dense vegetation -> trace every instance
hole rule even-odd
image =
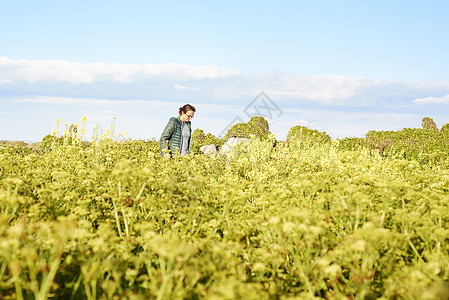
[[[167,160],[160,157],[158,141],[114,141],[112,131],[109,138],[93,139],[91,143],[83,143],[67,134],[61,137],[47,136],[38,147],[8,145],[0,147],[0,296],[6,299],[57,298],[76,299],[117,298],[156,299],[201,298],[224,299],[320,298],[345,299],[447,299],[449,291],[449,184],[448,133],[441,128],[406,129],[396,132],[371,132],[363,139],[331,140],[326,134],[301,127],[292,127],[286,141],[278,141],[262,126],[248,135],[254,139],[248,148],[242,148],[238,155],[212,157],[196,154]],[[217,140],[198,131],[195,147]],[[245,131],[240,124],[236,130]]]

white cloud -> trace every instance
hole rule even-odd
[[[200,88],[198,87],[187,86],[187,85],[176,84],[173,86],[175,89],[184,90],[200,90]]]
[[[431,97],[421,98],[413,100],[413,102],[417,103],[432,104],[445,103],[449,102],[449,94],[446,95],[442,97]]]
[[[240,71],[221,68],[216,67],[211,65],[207,66],[195,66],[183,65],[175,63],[166,63],[164,64],[147,64],[140,67],[144,70],[144,74],[152,76],[160,76],[172,79],[191,80],[212,79],[223,78],[227,78],[241,75]]]
[[[309,75],[303,76],[281,73],[252,74],[210,66],[192,66],[173,63],[137,65],[126,64],[88,63],[82,63],[54,60],[15,60],[0,56],[0,78],[8,78],[8,82],[16,81],[17,89],[26,86],[28,91],[32,89],[44,93],[44,89],[51,94],[61,85],[66,91],[71,92],[66,84],[79,85],[83,83],[82,87],[73,87],[75,92],[97,93],[103,93],[104,98],[110,98],[111,91],[120,93],[124,91],[123,87],[132,87],[133,97],[143,98],[170,86],[177,90],[203,93],[216,100],[231,100],[238,101],[246,99],[249,101],[263,91],[271,97],[289,99],[307,100],[324,104],[339,105],[347,105],[347,99],[359,95],[370,88],[378,88],[392,83],[361,78],[350,78],[343,76],[325,76]],[[170,95],[171,91],[162,91],[161,94],[167,95],[167,99],[174,99]]]
[[[85,64],[56,60],[14,60],[4,57],[0,57],[0,77],[8,75],[8,77],[23,82],[33,83],[41,81],[56,82],[67,82],[73,84],[88,84],[98,82],[132,83],[147,80],[154,77],[173,80],[194,80],[226,78],[242,75],[239,71],[220,68],[213,66],[192,66],[173,63],[137,65],[126,64],[86,63]]]
[[[53,60],[15,60],[0,56],[0,82],[8,86],[10,95],[30,95],[37,96],[18,100],[33,103],[69,104],[90,101],[124,101],[131,105],[135,99],[155,99],[163,103],[168,102],[175,103],[187,101],[193,104],[209,102],[216,103],[224,102],[247,106],[262,90],[283,109],[316,105],[347,107],[371,107],[378,110],[385,109],[405,109],[413,103],[411,100],[422,95],[437,94],[449,94],[449,83],[387,81],[363,78],[353,78],[342,76],[299,75],[282,73],[248,73],[211,66],[192,66],[173,63],[137,65],[133,64],[81,63]],[[416,99],[414,103],[446,103],[449,96],[441,98],[432,97]],[[129,100],[107,100],[114,98]]]
[[[350,78],[342,76],[319,76],[315,75],[301,76],[286,75],[279,78],[278,82],[278,86],[273,89],[269,89],[265,91],[268,94],[274,96],[283,96],[291,98],[300,98],[310,100],[315,100],[329,102],[332,100],[336,101],[344,99],[360,94],[361,91],[366,88],[373,85],[376,81],[359,78]]]
[[[102,105],[124,105],[159,106],[157,107],[166,106],[173,106],[173,103],[151,100],[118,100],[106,99],[84,98],[58,97],[50,97],[37,96],[33,97],[26,97],[9,100],[15,104],[27,103],[34,104],[44,104],[73,105],[77,105],[86,104],[91,105],[95,104]]]

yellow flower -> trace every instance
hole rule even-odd
[[[332,264],[324,269],[324,273],[328,275],[331,278],[335,278],[341,271],[341,267],[337,264]]]

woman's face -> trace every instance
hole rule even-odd
[[[187,111],[186,113],[182,112],[182,115],[180,117],[181,121],[186,122],[190,121],[194,116],[194,112],[192,111]]]

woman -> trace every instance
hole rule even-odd
[[[187,104],[179,108],[179,117],[171,117],[162,134],[159,142],[161,151],[161,156],[169,158],[176,152],[180,153],[181,156],[187,155],[190,149],[191,133],[191,124],[190,120],[194,117],[194,114],[196,110],[192,105]]]

